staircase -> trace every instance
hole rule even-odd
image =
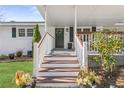
[[[74,51],[63,50],[55,51],[55,49],[52,53],[52,54],[47,55],[44,57],[44,61],[43,62],[40,69],[39,68],[38,76],[36,82],[36,86],[39,87],[77,87],[76,80],[78,73],[80,69],[78,61],[76,55],[75,56]]]
[[[124,67],[119,67],[117,71],[118,75],[117,73],[116,83],[116,86],[122,88],[124,88]]]

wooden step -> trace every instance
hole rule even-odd
[[[41,67],[79,67],[81,65],[79,64],[42,64]]]
[[[80,68],[78,67],[44,67],[40,68],[39,72],[79,72]]]
[[[76,60],[48,60],[46,61],[45,61],[41,64],[78,64],[80,63]]]
[[[47,61],[57,61],[55,60],[60,61],[65,61],[65,60],[69,61],[73,61],[77,60],[77,57],[44,57],[44,59],[42,60]]]
[[[78,88],[79,87],[77,83],[36,83],[36,87],[41,88]]]
[[[38,76],[51,76],[49,77],[56,76],[78,76],[78,73],[80,72],[38,72]]]
[[[37,79],[37,83],[76,83],[76,77],[72,76],[67,76],[69,77],[65,76],[58,76],[54,77],[38,77]]]
[[[53,55],[47,55],[44,57],[76,57],[76,55],[63,55],[57,54],[59,55],[55,54],[51,54]]]

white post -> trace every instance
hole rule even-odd
[[[47,6],[45,6],[45,34],[47,31]]]
[[[77,30],[77,6],[75,4],[74,10],[75,8],[74,15],[74,37],[75,37]],[[74,38],[75,48],[75,54],[78,54],[76,53],[76,49],[77,45],[76,47],[76,42]]]
[[[82,66],[84,69],[88,67],[88,55],[87,46],[87,42],[83,42],[82,53],[82,59],[83,57],[82,62]]]
[[[33,58],[33,77],[37,77],[38,70],[39,66],[38,57],[38,43],[34,43]]]
[[[45,5],[45,34],[47,31],[47,5]],[[45,54],[47,54],[47,48],[48,50],[47,46],[48,47],[46,42],[45,45]]]

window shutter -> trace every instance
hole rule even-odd
[[[70,27],[70,42],[73,42],[74,32],[73,27]]]
[[[12,28],[12,38],[16,38],[16,28]]]

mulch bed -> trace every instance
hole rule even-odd
[[[121,86],[116,85],[116,82],[118,78],[120,75],[120,69],[121,70],[123,70],[124,71],[124,66],[117,66],[113,72],[112,71],[112,76],[106,80],[102,80],[102,83],[97,87],[102,88],[109,88],[110,86],[110,84],[115,86],[115,87],[119,88]],[[97,75],[102,75],[102,71],[103,72],[100,68],[96,67],[98,68],[89,68],[95,71]],[[122,85],[121,88],[124,87],[124,82],[120,82],[123,83],[123,87]],[[124,72],[121,72],[122,73],[124,73]],[[123,78],[123,77],[122,76],[122,78]]]
[[[13,59],[9,59],[9,58],[2,60],[0,60],[0,63],[4,63],[7,62],[5,63],[14,62],[18,62],[22,61],[20,62],[28,61],[32,61],[34,59],[31,57],[24,56],[22,57],[16,57]]]

